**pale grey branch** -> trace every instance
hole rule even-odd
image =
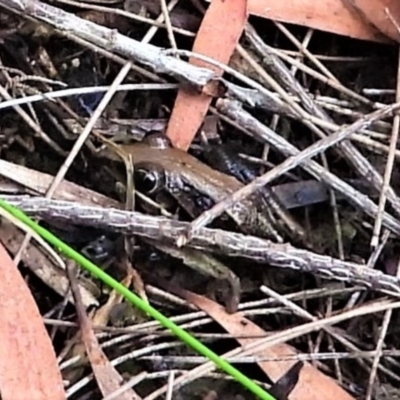
[[[343,281],[353,284],[361,284],[375,290],[387,292],[394,294],[400,294],[400,279],[352,262],[344,261],[305,250],[296,248],[288,244],[278,244],[256,237],[215,229],[200,228],[194,235],[188,246],[234,257],[241,257],[246,258],[275,267],[286,268],[308,272],[325,278]],[[10,201],[13,205],[17,206],[32,216],[89,226],[131,234],[159,241],[173,246],[175,242],[189,227],[189,223],[173,220],[167,218],[144,215],[137,212],[130,212],[114,209],[106,209],[99,207],[89,207],[72,202],[51,200],[43,198],[28,198],[24,200]]]

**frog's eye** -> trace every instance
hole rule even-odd
[[[165,185],[165,176],[162,172],[155,170],[149,170],[140,168],[135,170],[134,176],[135,178],[135,187],[141,192],[145,194],[151,195],[163,189]]]

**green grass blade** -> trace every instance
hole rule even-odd
[[[187,332],[178,326],[154,308],[113,278],[106,273],[100,268],[63,242],[47,230],[42,227],[31,219],[24,213],[20,210],[10,205],[0,198],[0,206],[35,231],[49,243],[56,248],[67,257],[72,259],[98,279],[102,280],[106,284],[115,290],[136,307],[156,320],[163,326],[168,329],[189,346],[200,354],[212,361],[217,366],[236,380],[247,389],[259,398],[263,400],[275,400],[275,398],[265,391],[258,385],[200,342]]]

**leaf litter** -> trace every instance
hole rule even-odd
[[[329,392],[339,399],[389,397],[399,385],[396,294],[399,289],[397,243],[400,210],[397,144],[398,116],[387,108],[399,101],[397,44],[400,18],[397,2],[377,1],[272,2],[257,0],[230,2],[101,1],[95,2],[58,1],[52,6],[39,2],[1,0],[0,29],[2,120],[0,130],[0,190],[3,196],[22,205],[68,243],[92,257],[117,278],[140,289],[149,301],[221,354],[235,353],[233,362],[249,376],[272,390],[276,398],[302,399],[327,398]],[[9,314],[22,328],[29,311],[16,309],[20,303],[38,302],[57,354],[68,398],[109,398],[116,388],[122,396],[151,399],[175,389],[173,398],[250,398],[248,393],[222,375],[200,366],[204,363],[146,317],[131,311],[122,301],[85,275],[76,277],[84,300],[75,307],[65,282],[65,272],[55,269],[50,257],[37,256],[38,245],[34,240],[22,255],[21,271],[31,291],[18,290],[27,299],[9,303]],[[260,175],[268,172],[275,193],[293,183],[291,197],[300,203],[289,212],[305,227],[309,237],[305,246],[284,236],[287,245],[229,232],[238,229],[222,216],[203,237],[186,223],[195,220],[183,198],[158,196],[150,202],[137,196],[135,208],[144,222],[136,227],[135,236],[123,239],[112,223],[112,214],[104,214],[103,223],[81,212],[97,206],[130,211],[125,203],[126,187],[123,165],[97,157],[107,138],[122,146],[155,131],[165,132],[174,146],[201,158],[205,140],[235,145],[237,158],[253,161],[248,165]],[[166,224],[154,214],[172,217],[171,227],[185,226],[187,247],[193,246],[228,267],[241,288],[237,313],[220,305],[231,295],[223,280],[188,270],[183,264],[201,263],[202,257],[177,256],[178,250],[163,252],[164,245],[145,240],[149,223]],[[111,92],[99,116],[94,113],[103,96],[92,92],[28,104],[30,96],[57,91],[64,83],[70,88],[109,85],[118,77],[134,90]],[[311,161],[297,155],[319,140],[346,133],[338,144],[318,148]],[[19,259],[15,238],[23,236],[2,224],[1,243]],[[317,202],[307,201],[306,182],[313,180],[325,197]],[[59,378],[53,354],[51,363],[39,362],[37,367],[53,365],[43,393]],[[4,398],[13,391],[13,375],[2,374],[1,391]],[[257,339],[281,335],[281,342],[251,350]],[[100,323],[88,307],[98,302],[105,306],[110,301]],[[87,352],[67,345],[81,330]],[[177,237],[159,230],[152,240],[170,240],[169,247]],[[252,179],[243,181],[243,197],[257,188]],[[240,240],[244,251],[234,251],[230,236]],[[61,182],[47,190],[63,164]],[[254,261],[254,249],[262,247],[265,256]],[[296,162],[290,171],[282,166],[292,157]],[[54,269],[60,279],[45,279]],[[13,357],[34,357],[34,350]],[[207,118],[215,118],[210,128],[203,124]],[[73,202],[76,213],[71,213],[71,206],[57,201]],[[38,328],[36,332],[44,341],[47,335]],[[23,97],[26,105],[12,104]],[[196,208],[204,198],[194,198]],[[301,271],[289,268],[303,264]]]

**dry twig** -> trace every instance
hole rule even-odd
[[[289,244],[278,244],[256,237],[215,229],[200,228],[194,234],[188,245],[194,248],[201,249],[234,257],[242,257],[281,268],[288,268],[318,275],[327,279],[333,279],[366,286],[374,290],[382,291],[394,294],[400,294],[400,279],[352,262],[348,262],[294,247]],[[31,215],[51,220],[50,219],[108,230],[112,230],[127,234],[132,234],[155,240],[160,240],[164,243],[173,244],[189,227],[188,223],[161,217],[150,216],[135,212],[84,206],[71,202],[50,200],[43,198],[33,198],[12,203]]]

